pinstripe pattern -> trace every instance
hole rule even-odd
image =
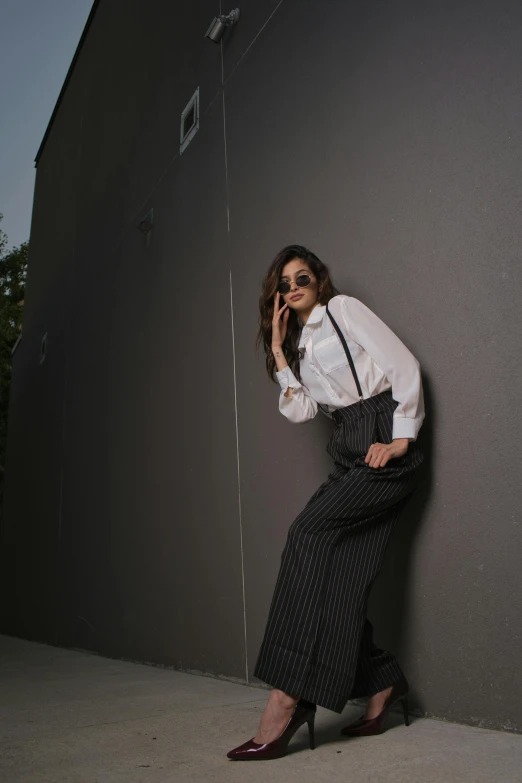
[[[393,412],[398,404],[388,390],[332,413],[335,429],[326,448],[336,463],[334,469],[313,495],[289,528],[263,639],[254,671],[257,678],[292,695],[308,700],[340,714],[348,699],[366,696],[384,689],[404,675],[392,654],[376,647],[372,638],[372,625],[366,617],[367,603],[371,587],[381,568],[388,541],[405,502],[417,484],[423,456],[419,439],[410,443],[405,456],[390,460],[384,468],[371,468],[363,461],[372,442],[388,443],[392,441]]]

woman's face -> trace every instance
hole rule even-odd
[[[319,299],[319,282],[306,262],[298,258],[296,258],[286,264],[283,268],[281,273],[280,282],[286,281],[291,284],[290,291],[286,294],[282,294],[280,298],[281,305],[286,304],[298,313],[309,313]],[[304,287],[300,287],[295,283],[296,279],[299,275],[305,273],[310,276],[310,283]]]

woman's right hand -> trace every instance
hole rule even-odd
[[[276,347],[281,348],[286,336],[289,313],[288,305],[286,304],[281,308],[279,307],[280,303],[280,293],[276,292],[274,300],[274,314],[272,322],[272,348]]]

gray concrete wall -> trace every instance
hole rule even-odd
[[[305,243],[330,265],[337,288],[364,301],[391,326],[421,362],[428,412],[422,433],[428,452],[429,475],[401,519],[369,604],[378,643],[394,650],[410,680],[415,704],[421,712],[473,725],[522,731],[519,670],[515,656],[520,629],[519,419],[516,398],[520,384],[520,301],[522,8],[514,1],[321,3],[316,0],[244,1],[241,23],[216,46],[202,37],[219,4],[101,0],[38,164],[23,340],[15,355],[2,541],[2,631],[28,638],[250,681],[289,524],[331,467],[324,448],[330,425],[324,417],[300,426],[290,425],[277,410],[278,387],[271,385],[254,347],[260,281],[270,260],[284,244]],[[181,158],[178,153],[180,112],[199,84],[202,103],[200,130]],[[153,205],[156,223],[149,242],[135,229],[136,220]],[[47,360],[38,365],[42,332],[50,333]]]

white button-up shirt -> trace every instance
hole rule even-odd
[[[329,300],[329,309],[346,339],[365,399],[391,389],[393,399],[398,402],[393,418],[393,438],[405,438],[415,441],[425,416],[422,384],[419,362],[389,327],[361,301],[347,295],[338,295]],[[345,351],[324,306],[316,304],[301,332],[299,347],[305,351],[300,363],[301,380],[300,384],[289,367],[275,373],[281,387],[279,407],[282,414],[291,421],[297,423],[307,421],[316,415],[320,403],[329,412],[353,404],[360,399]],[[283,392],[292,387],[292,397],[285,397]]]

